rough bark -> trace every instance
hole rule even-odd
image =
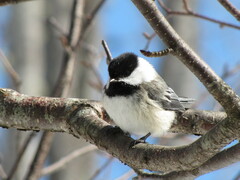
[[[196,168],[218,152],[224,146],[229,143],[229,139],[232,140],[239,136],[239,131],[234,134],[227,128],[218,125],[213,128],[204,136],[195,142],[187,146],[173,147],[165,147],[157,145],[144,144],[140,144],[131,149],[129,147],[132,139],[106,122],[110,121],[107,117],[100,103],[93,101],[78,99],[55,98],[41,97],[33,97],[20,94],[12,90],[4,89],[0,89],[0,126],[8,128],[12,127],[23,130],[46,130],[58,132],[64,132],[69,133],[78,138],[82,137],[87,141],[96,145],[100,149],[105,150],[123,162],[135,168],[169,172],[173,170],[184,170]],[[180,126],[188,121],[192,125],[198,116],[204,118],[206,123],[210,122],[210,126],[207,125],[208,128],[218,122],[224,125],[226,116],[223,112],[209,112],[189,110],[184,113],[177,116],[177,123],[173,126]],[[217,133],[225,131],[224,135]]]

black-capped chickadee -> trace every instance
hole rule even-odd
[[[188,98],[179,98],[172,89],[168,87],[164,80],[160,77],[151,64],[144,59],[132,53],[125,53],[113,59],[108,66],[108,70],[110,78],[104,88],[103,101],[103,105],[106,111],[118,127],[119,126],[123,131],[133,134],[144,136],[140,139],[145,140],[149,135],[156,136],[160,136],[164,133],[169,130],[176,116],[176,111],[184,111],[187,106],[193,102],[193,100]]]

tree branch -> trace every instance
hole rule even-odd
[[[29,169],[28,173],[26,177],[26,180],[37,180],[41,175],[41,170],[47,156],[51,145],[52,139],[53,141],[53,136],[52,132],[48,131],[45,131],[42,136],[40,141],[39,144],[37,151]]]
[[[82,147],[72,152],[68,155],[62,158],[56,162],[48,166],[41,170],[41,176],[44,176],[55,172],[61,169],[62,168],[71,161],[75,159],[80,156],[97,149],[98,148],[92,145],[88,145],[90,146]]]
[[[87,106],[92,107],[98,107],[98,114],[101,114],[101,118],[108,122],[112,123],[100,103],[93,101],[70,98],[60,98],[38,97],[34,97],[20,94],[13,90],[9,89],[0,89],[0,126],[8,128],[15,128],[21,130],[47,130],[55,132],[65,132],[69,133],[69,128],[66,121],[71,113],[79,108]],[[178,115],[170,131],[175,132],[179,132],[189,134],[204,134],[218,123],[226,118],[226,113],[222,112],[217,112],[203,111],[193,110],[189,109],[183,113]]]
[[[82,28],[82,21],[84,5],[84,0],[75,0],[73,4],[71,18],[70,17],[71,22],[69,30],[69,32],[67,40],[68,41],[65,48],[66,50],[63,56],[63,62],[61,70],[56,84],[54,89],[52,93],[52,96],[59,97],[67,97],[69,91],[73,76],[75,62],[76,60],[76,48],[78,44],[78,42],[81,36]]]
[[[34,132],[32,132],[26,139],[19,152],[16,160],[10,172],[8,178],[7,176],[7,180],[11,180],[15,173],[20,163],[20,161],[22,158],[24,154],[25,153],[28,146],[33,137],[34,137],[36,133]]]
[[[68,95],[71,84],[73,78],[74,70],[74,66],[76,59],[76,50],[77,44],[81,34],[82,24],[83,9],[84,9],[85,0],[74,0],[72,7],[71,15],[70,20],[70,25],[68,37],[67,39],[66,50],[64,54],[64,58],[62,68],[61,74],[59,74],[59,79],[58,77],[57,85],[54,87],[56,88],[53,94],[52,95],[54,96],[65,97]],[[51,146],[51,144],[53,137],[53,133],[49,131],[44,131],[43,134],[35,156],[27,176],[27,179],[34,180],[39,178],[41,174],[41,169],[47,156]]]
[[[189,9],[188,5],[187,7],[186,5],[186,1],[182,1],[185,2],[184,5],[184,7],[186,11],[187,12],[183,11],[175,11],[170,9],[166,7],[164,3],[163,4],[162,0],[158,0],[159,3],[161,7],[165,10],[167,14],[172,15],[176,15],[191,16],[197,18],[198,18],[209,21],[213,23],[219,24],[221,27],[225,27],[224,26],[240,30],[240,26],[226,22],[209,17],[195,12]]]
[[[179,179],[186,180],[190,180],[194,179],[199,176],[225,167],[232,164],[240,161],[240,150],[239,152],[240,147],[240,143],[237,144],[232,147],[225,149],[212,158],[207,161],[199,167],[192,170],[186,171],[175,171],[168,173],[164,174],[148,173],[140,171],[137,172],[139,177],[151,179],[166,180],[181,180]]]
[[[20,91],[21,82],[19,74],[18,74],[12,66],[8,59],[7,58],[4,54],[0,48],[0,57],[1,57],[0,59],[2,59],[3,65],[4,65],[6,70],[10,76],[13,82],[14,86],[14,88],[18,91]]]
[[[240,21],[240,11],[235,7],[227,0],[218,0],[219,2],[220,3],[221,3],[223,7],[225,7],[226,10],[230,13],[239,21]]]
[[[227,117],[226,113],[222,112],[206,111],[202,111],[190,109],[182,113],[178,114],[177,119],[178,120],[174,122],[170,130],[172,132],[189,134],[202,135],[206,133],[215,126],[216,126],[216,124],[222,121]]]
[[[105,51],[107,57],[106,60],[106,64],[110,65],[108,64],[111,62],[112,58],[112,56],[108,46],[105,40],[102,40],[102,45]]]
[[[129,145],[133,140],[122,132],[118,131],[107,123],[111,121],[107,117],[105,112],[100,103],[93,101],[77,99],[38,97],[33,97],[20,94],[15,91],[7,89],[0,89],[0,126],[8,128],[12,127],[24,130],[46,130],[58,132],[65,132],[73,135],[76,137],[81,137],[94,144],[100,149],[104,149],[111,154],[130,166],[139,169],[147,169],[168,172],[174,170],[182,170],[191,169],[200,165],[207,160],[209,156],[213,156],[219,149],[218,141],[222,141],[222,144],[227,144],[224,136],[215,142],[211,136],[216,135],[216,130],[218,133],[219,127],[215,126],[205,138],[197,141],[189,146],[173,147],[163,147],[158,145],[140,144],[129,150]],[[217,122],[223,123],[222,119],[226,117],[225,113],[210,112],[189,110],[182,114],[178,114],[176,122],[173,127],[175,132],[178,128],[183,132],[188,129],[192,124],[196,129],[205,127],[197,132],[205,132]],[[194,121],[205,117],[206,127],[199,124]],[[176,128],[183,125],[186,127]],[[235,135],[239,135],[239,131]],[[188,123],[191,125],[186,125]]]

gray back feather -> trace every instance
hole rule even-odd
[[[157,102],[160,106],[161,107],[166,110],[179,111],[184,111],[185,109],[190,107],[190,106],[194,101],[193,99],[181,97],[178,97],[174,91],[169,87],[167,85],[164,80],[160,77],[158,77],[159,79],[154,80],[151,82],[151,86],[149,86],[149,83],[143,83],[142,85],[143,89],[147,91],[148,95],[149,98]]]

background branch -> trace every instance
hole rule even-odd
[[[68,42],[67,43],[66,50],[63,57],[64,57],[63,62],[62,69],[55,87],[55,89],[52,95],[53,96],[63,97],[67,97],[71,84],[73,78],[75,61],[76,61],[76,51],[75,47],[76,47],[81,34],[82,24],[82,20],[83,12],[85,1],[83,0],[74,0],[72,7],[72,11],[71,12],[69,33],[67,38]],[[49,152],[53,138],[53,133],[49,131],[44,131],[43,134],[35,156],[28,173],[26,178],[31,180],[38,179],[40,176],[42,167]]]
[[[50,146],[53,138],[52,137],[52,132],[48,131],[45,131],[42,136],[40,143],[39,141],[39,146],[36,153],[29,170],[27,175],[26,178],[28,180],[34,180],[39,178],[41,174],[40,173],[43,165],[45,161],[47,155],[49,151]]]
[[[67,41],[66,50],[63,56],[63,61],[62,68],[59,75],[56,85],[52,93],[52,96],[59,97],[67,97],[67,95],[69,91],[73,76],[74,67],[76,59],[76,49],[82,30],[82,20],[84,4],[84,0],[74,0],[71,17],[70,16],[71,25],[70,23],[69,33]]]
[[[20,161],[22,158],[24,154],[25,153],[27,148],[29,144],[32,139],[36,134],[35,132],[32,132],[26,139],[20,150],[16,160],[10,172],[8,178],[7,176],[7,180],[11,180],[15,173],[20,163]]]
[[[97,149],[97,147],[90,145],[89,146],[83,147],[74,151],[68,155],[64,157],[58,161],[48,166],[41,170],[41,176],[44,176],[55,172],[59,170],[69,163],[69,162],[78,157],[92,151]]]
[[[17,72],[16,72],[7,58],[4,54],[0,48],[0,58],[1,56],[0,60],[1,59],[6,70],[10,76],[12,80],[14,87],[19,93],[20,90],[21,82],[20,77]]]
[[[224,26],[240,30],[240,26],[236,25],[226,22],[212,18],[209,17],[195,12],[189,9],[187,5],[186,7],[186,1],[183,2],[185,2],[184,5],[186,12],[184,11],[175,11],[170,9],[166,7],[162,0],[158,0],[159,3],[161,7],[165,10],[168,15],[179,15],[190,16],[202,19],[209,21],[213,23],[219,24],[221,27],[225,27]]]
[[[220,3],[221,3],[223,7],[225,7],[226,10],[230,13],[239,21],[240,21],[240,11],[235,7],[227,0],[218,0],[219,2]]]

